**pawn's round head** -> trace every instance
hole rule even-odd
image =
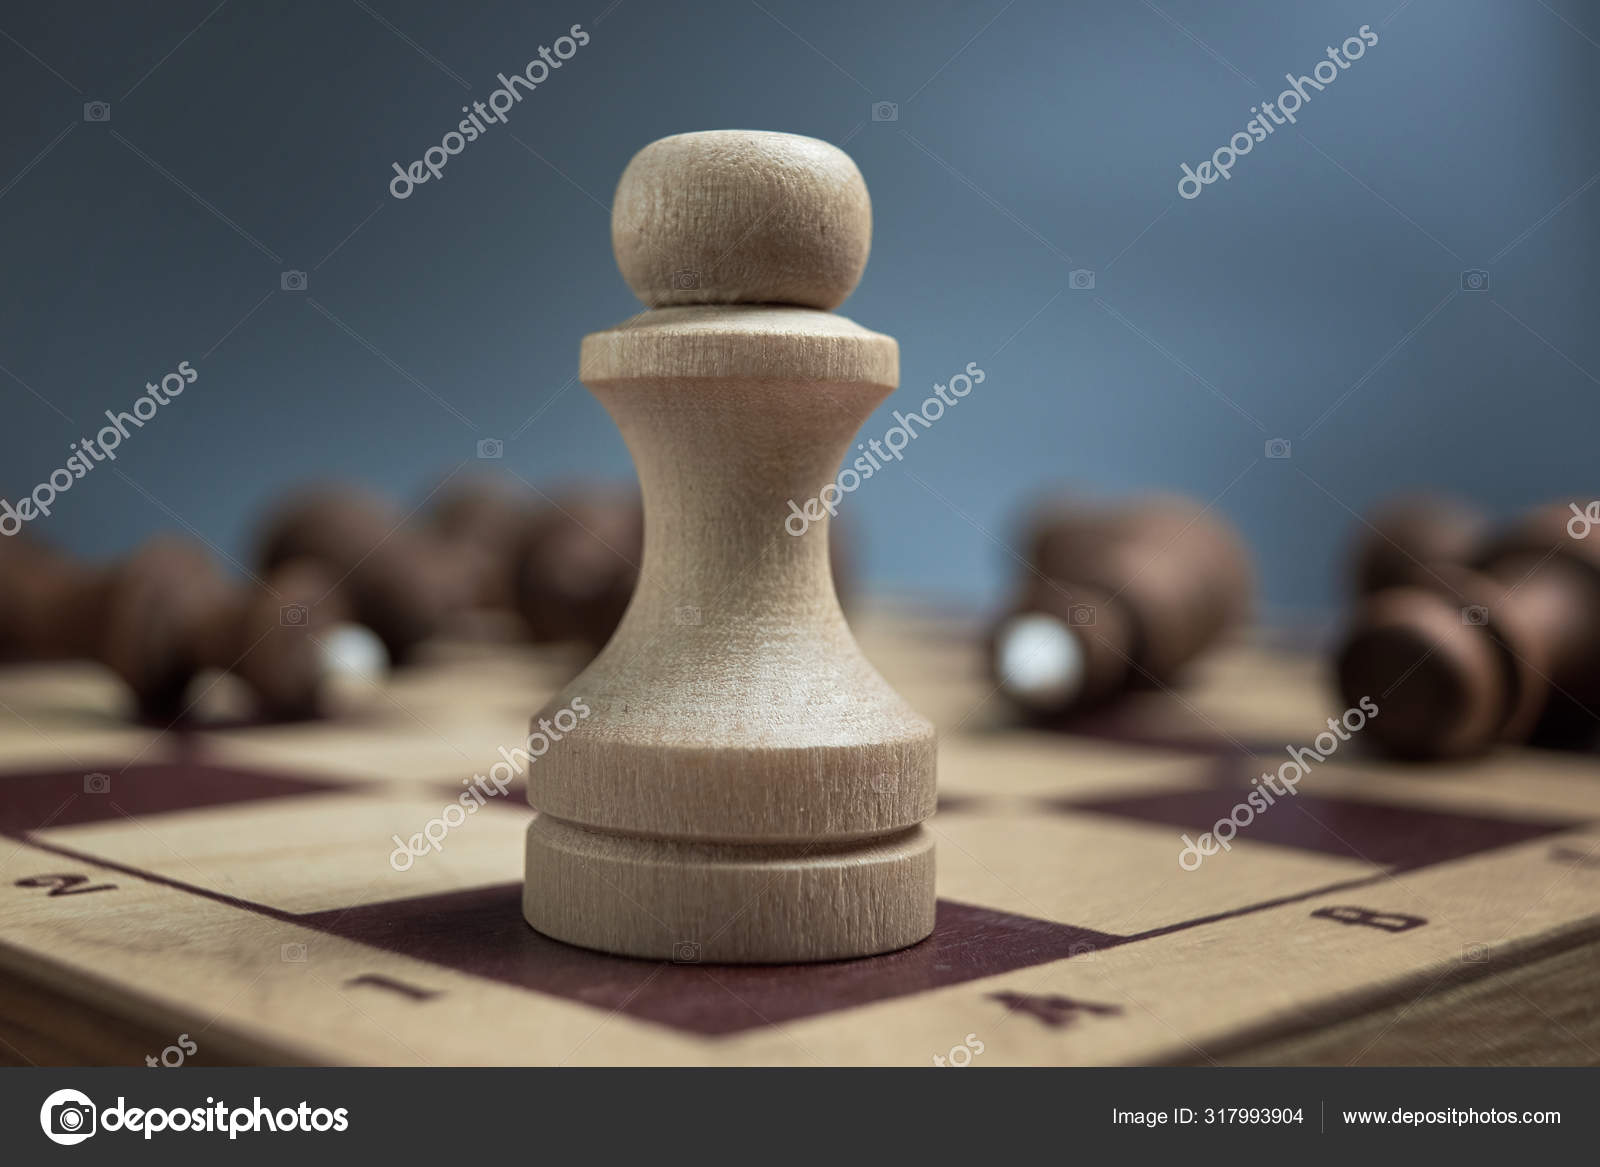
[[[843,302],[859,282],[870,248],[871,206],[865,183],[850,156],[828,143],[802,136],[761,131],[723,130],[676,135],[652,142],[632,158],[619,183],[612,212],[612,241],[621,272],[636,295],[651,308],[695,304],[771,303],[831,310]]]

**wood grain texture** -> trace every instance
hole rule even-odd
[[[852,159],[831,144],[796,135],[744,130],[726,130],[677,135],[649,144],[632,159],[619,184],[613,207],[612,236],[618,265],[634,292],[650,307],[707,303],[788,304],[830,310],[844,301],[860,279],[870,247],[871,213],[868,191]]]
[[[584,340],[581,377],[613,416],[633,456],[645,499],[645,543],[639,583],[620,627],[592,664],[543,707],[536,725],[580,704],[587,718],[530,772],[529,800],[542,814],[529,830],[524,914],[537,929],[570,942],[630,955],[672,958],[692,945],[698,959],[728,963],[815,960],[874,954],[914,943],[934,928],[932,839],[916,828],[934,807],[935,734],[862,656],[844,620],[830,577],[827,516],[796,537],[784,521],[832,480],[856,430],[898,380],[894,340],[812,307],[701,304],[655,310]],[[620,266],[646,303],[670,302],[648,257],[655,247],[681,265],[723,252],[727,258],[696,291],[705,299],[782,301],[830,307],[848,295],[865,260],[871,217],[859,175],[840,151],[809,139],[732,131],[670,138],[646,148],[627,169],[618,192],[613,238]]]

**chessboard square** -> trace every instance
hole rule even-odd
[[[1600,820],[1600,783],[1596,783],[1594,755],[1548,749],[1502,747],[1479,759],[1438,767],[1419,768],[1415,763],[1374,757],[1351,759],[1349,764],[1331,764],[1317,769],[1314,776],[1317,795],[1404,804],[1499,819]]]
[[[441,710],[459,711],[466,715],[506,714],[525,725],[533,712],[584,664],[582,657],[575,657],[571,645],[544,646],[440,640],[423,649],[416,669],[394,673],[384,685],[385,704],[401,711],[413,711],[427,722]]]
[[[1328,718],[1342,712],[1344,704],[1330,688],[1326,661],[1316,653],[1275,651],[1267,644],[1244,642],[1221,646],[1218,651],[1195,661],[1182,695],[1189,715],[1211,725],[1218,734],[1238,741],[1275,743],[1279,750],[1285,742],[1309,741],[1324,728]]]
[[[1030,814],[936,816],[928,825],[938,848],[938,889],[941,896],[1035,917],[1064,921],[1116,935],[1136,935],[1202,918],[1248,910],[1268,900],[1317,894],[1320,890],[1378,876],[1382,869],[1360,860],[1243,843],[1205,860],[1195,871],[1179,865],[1184,846],[1179,829],[1152,822],[1035,810]]]
[[[464,777],[484,775],[505,756],[526,745],[529,712],[503,712],[498,718],[442,716],[440,709],[432,710],[431,720],[420,721],[391,708],[380,716],[375,711],[368,722],[342,721],[293,726],[267,726],[206,735],[206,747],[212,755],[238,765],[332,774],[345,783],[454,784]]]
[[[16,730],[37,727],[56,733],[95,724],[124,726],[131,708],[126,688],[107,667],[89,662],[64,661],[0,667],[0,702],[7,715],[3,720],[8,735]]]
[[[1302,792],[1292,797],[1282,797],[1238,830],[1232,845],[1236,852],[1243,844],[1271,844],[1300,851],[1353,859],[1395,870],[1408,870],[1457,859],[1571,829],[1576,820],[1502,818],[1445,809],[1327,797]],[[1171,825],[1197,834],[1214,831],[1218,823],[1229,818],[1250,791],[1230,786],[1210,789],[1147,794],[1085,801],[1063,800],[1055,805],[1065,813],[1085,812]]]
[[[1085,929],[945,900],[938,903],[935,931],[929,939],[900,951],[866,959],[797,965],[725,965],[653,962],[607,955],[554,941],[534,931],[522,917],[520,883],[326,911],[300,917],[296,922],[385,950],[493,980],[699,1035],[723,1036],[925,992],[1115,946],[1121,938]]]
[[[939,754],[939,786],[943,810],[964,804],[976,809],[975,799],[999,806],[1002,801],[1048,797],[1093,797],[1125,792],[1191,788],[1210,783],[1215,765],[1214,757],[1050,733],[1013,730],[1007,732],[942,739]]]
[[[181,749],[181,738],[154,727],[133,726],[123,721],[111,721],[95,715],[63,723],[0,716],[0,783],[11,773],[26,774],[59,770],[64,764],[81,758],[95,763],[101,772],[118,770],[135,762],[152,763],[170,758]],[[95,772],[86,766],[85,772]]]
[[[0,778],[0,833],[17,834],[103,822],[116,822],[186,810],[256,802],[335,789],[338,784],[256,770],[206,764],[188,757],[171,761],[134,764],[126,767],[108,762],[80,769],[4,774]]]
[[[255,802],[246,807],[211,807],[54,829],[35,834],[38,841],[155,876],[167,882],[279,912],[300,913],[493,884],[520,875],[529,808],[490,803],[452,825],[445,821],[446,807],[459,805],[442,794],[377,798],[362,792],[333,792]],[[439,839],[437,851],[423,835]]]

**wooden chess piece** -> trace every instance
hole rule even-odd
[[[1498,742],[1528,742],[1545,716],[1567,701],[1594,712],[1600,709],[1600,538],[1575,538],[1567,531],[1568,508],[1559,502],[1539,509],[1487,544],[1471,568],[1439,566],[1435,587],[1394,587],[1372,594],[1357,613],[1336,659],[1338,684],[1347,701],[1370,697],[1379,709],[1365,732],[1392,754],[1418,760],[1480,754]]]
[[[3,558],[6,641],[0,654],[11,660],[96,660],[108,666],[130,687],[142,718],[170,722],[185,713],[185,697],[195,677],[204,670],[230,671],[246,683],[267,718],[308,718],[320,711],[324,684],[333,668],[324,639],[342,613],[327,575],[307,561],[286,561],[260,586],[240,586],[224,578],[203,548],[187,540],[165,537],[150,541],[126,559],[103,569],[84,566],[36,543],[6,547]]]
[[[794,538],[785,529],[788,501],[811,499],[832,479],[858,427],[898,382],[897,343],[832,313],[859,281],[870,241],[870,203],[859,171],[842,151],[814,139],[749,130],[666,137],[636,154],[620,180],[613,213],[613,246],[625,279],[651,310],[583,341],[579,375],[616,420],[638,468],[647,518],[639,584],[620,626],[596,659],[540,712],[530,746],[544,746],[529,768],[529,800],[540,812],[529,828],[524,915],[537,930],[571,943],[639,957],[742,962],[829,960],[886,952],[926,938],[934,926],[934,843],[921,822],[934,808],[935,731],[894,693],[855,646],[830,582],[825,522]]]
[[[607,642],[620,623],[637,583],[644,542],[644,513],[637,490],[590,488],[561,494],[528,524],[517,558],[514,591],[531,638],[535,643],[578,642],[596,651]],[[839,521],[829,523],[830,570],[842,607],[848,608],[853,585],[852,556]]]
[[[418,646],[440,630],[448,614],[468,606],[472,592],[475,564],[444,551],[422,531],[410,528],[400,514],[374,494],[349,486],[326,486],[307,489],[283,501],[266,519],[259,542],[258,563],[264,572],[295,558],[322,564],[346,596],[354,618],[379,636],[393,665],[408,663]]]
[[[637,582],[644,541],[644,514],[637,490],[590,488],[561,493],[529,522],[516,558],[514,586],[516,601],[535,643],[578,641],[593,650],[605,644],[621,621]]]
[[[22,534],[0,540],[0,663],[94,659],[101,645],[98,614],[105,602],[100,594],[104,576],[77,564],[59,552]]]
[[[530,490],[498,478],[477,477],[447,482],[440,489],[430,511],[427,526],[441,554],[459,562],[466,577],[467,604],[476,610],[512,610],[518,607],[517,586],[522,545],[539,509]]]
[[[1243,542],[1223,520],[1196,502],[1174,495],[1157,495],[1117,506],[1057,504],[1034,518],[1028,558],[1032,569],[1019,598],[995,626],[990,639],[991,672],[1002,691],[1026,714],[1048,720],[1099,703],[1134,687],[1165,684],[1248,613],[1253,575]]]
[[[1356,596],[1366,596],[1387,588],[1401,586],[1435,587],[1438,581],[1432,573],[1437,565],[1465,565],[1473,562],[1482,554],[1490,526],[1485,514],[1461,501],[1435,494],[1419,493],[1394,496],[1375,509],[1358,532],[1354,548],[1352,580]]]

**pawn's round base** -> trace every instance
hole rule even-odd
[[[529,826],[523,913],[535,930],[564,942],[625,956],[705,963],[783,963],[857,958],[898,950],[926,938],[935,926],[934,850],[932,837],[921,825],[890,836],[842,844],[748,845],[683,843],[597,832],[542,814]]]

